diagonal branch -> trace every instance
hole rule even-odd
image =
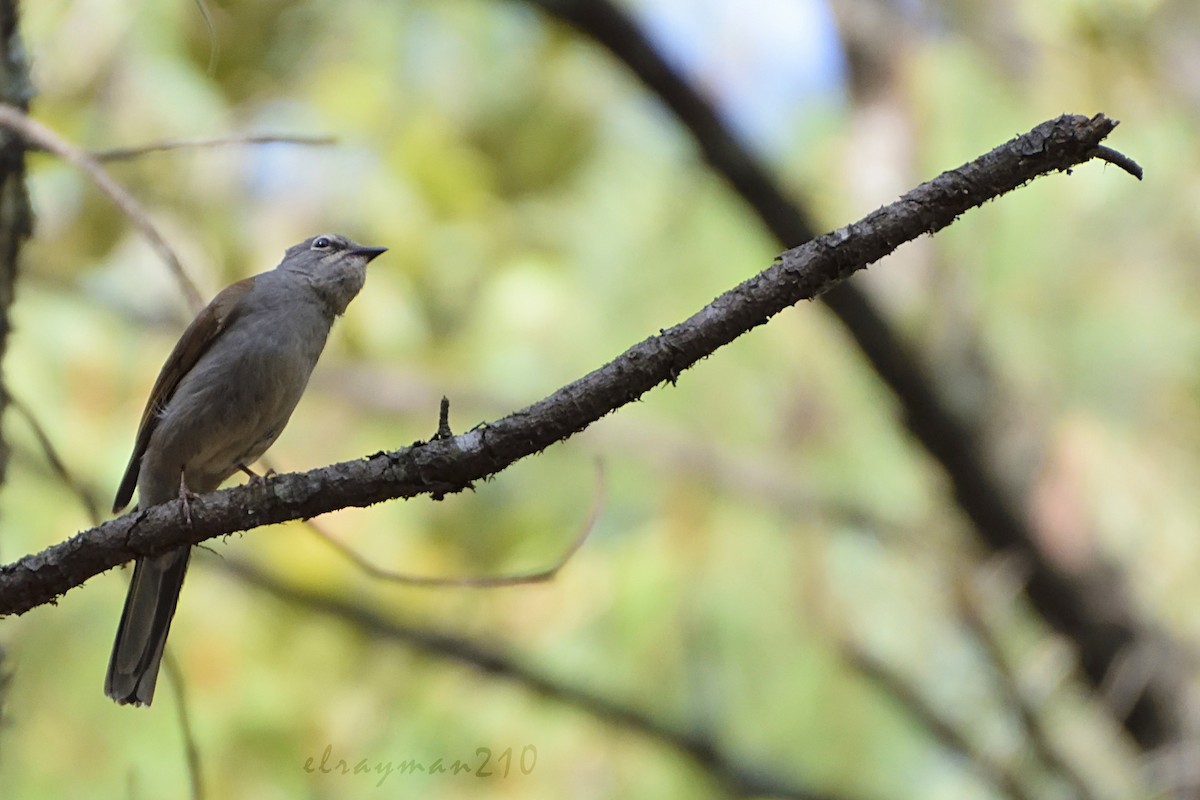
[[[24,418],[32,432],[53,474],[71,494],[77,498],[83,507],[89,521],[94,525],[99,525],[103,517],[100,510],[100,506],[93,495],[71,471],[53,443],[37,415],[26,405],[9,393],[6,398],[11,409]]]
[[[318,136],[283,134],[252,134],[244,135],[157,141],[144,145],[115,148],[90,152],[91,157],[100,162],[110,162],[136,159],[149,154],[184,149],[196,149],[222,147],[236,145],[282,144],[308,146],[325,146],[337,144],[337,138],[330,136]]]
[[[842,795],[824,793],[799,786],[790,780],[742,762],[730,754],[706,731],[690,730],[659,720],[642,709],[607,698],[570,683],[561,682],[506,654],[470,640],[392,620],[368,607],[287,584],[253,566],[234,559],[217,560],[215,566],[244,583],[295,607],[335,618],[377,641],[395,643],[421,651],[438,658],[453,661],[482,670],[491,676],[511,681],[538,695],[559,703],[575,707],[614,727],[632,731],[673,748],[719,781],[735,796],[764,796],[805,800],[838,800]]]
[[[603,473],[598,462],[596,494],[587,518],[559,557],[547,567],[521,573],[493,576],[423,576],[400,572],[380,567],[326,531],[312,519],[306,520],[309,529],[318,537],[371,578],[385,582],[416,587],[435,588],[453,587],[468,588],[505,588],[520,585],[552,581],[571,559],[582,547],[594,528],[604,504],[604,484]]]
[[[1079,800],[1097,800],[1097,796],[1085,778],[1085,774],[1074,766],[1053,740],[1040,708],[1026,696],[1016,670],[991,623],[985,617],[985,602],[969,579],[963,574],[954,583],[954,595],[959,617],[982,650],[996,674],[998,686],[1004,697],[1006,706],[1012,710],[1021,726],[1023,740],[1053,774],[1060,776],[1070,786],[1073,796]]]
[[[963,758],[973,771],[992,788],[1011,800],[1033,800],[1034,796],[1023,784],[1022,779],[1027,777],[972,743],[964,730],[953,720],[943,714],[928,700],[924,697],[918,687],[880,659],[855,644],[845,643],[841,648],[843,658],[856,670],[899,704],[927,734],[946,750]]]
[[[172,248],[134,197],[109,175],[96,158],[67,141],[50,128],[31,118],[15,106],[0,104],[0,125],[17,135],[30,146],[52,153],[84,172],[93,182],[129,219],[173,272],[184,291],[189,307],[197,309],[204,307],[203,299]]]
[[[164,664],[170,677],[170,682],[175,698],[175,704],[179,727],[182,735],[185,760],[188,772],[192,800],[201,800],[205,797],[203,778],[203,767],[192,722],[185,681],[182,670],[173,655],[169,652],[165,654]]]
[[[16,614],[51,601],[90,577],[131,559],[264,525],[421,494],[442,495],[458,491],[564,439],[665,382],[674,382],[684,370],[798,301],[815,298],[905,242],[948,226],[962,213],[1046,173],[1066,170],[1089,159],[1117,122],[1100,115],[1094,117],[1064,116],[1044,123],[967,164],[938,176],[864,219],[781,254],[768,269],[722,294],[687,320],[635,344],[616,359],[528,407],[466,433],[301,473],[280,475],[258,484],[223,490],[190,502],[192,525],[183,524],[175,501],[129,514],[0,568],[0,614]]]
[[[866,294],[853,285],[840,285],[823,298],[902,407],[902,421],[916,440],[940,463],[952,484],[954,500],[985,542],[994,552],[1016,551],[1026,555],[1034,569],[1026,590],[1032,604],[1051,626],[1075,644],[1084,676],[1093,687],[1102,687],[1114,662],[1124,653],[1150,649],[1162,655],[1143,692],[1137,695],[1130,708],[1109,708],[1143,748],[1154,748],[1179,738],[1180,674],[1174,645],[1155,631],[1135,608],[1121,572],[1099,559],[1069,573],[1050,561],[1040,548],[1021,497],[1015,495],[989,459],[990,439],[982,415],[953,402],[951,392],[936,381]],[[723,177],[785,247],[812,239],[813,227],[803,208],[791,201],[763,163],[740,143],[707,100],[662,57],[631,17],[611,0],[522,0],[597,42],[630,70],[675,116],[693,138],[706,161]],[[1141,168],[1123,155],[1098,144],[1092,155],[1141,178]]]

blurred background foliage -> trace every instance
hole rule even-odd
[[[1020,566],[986,557],[950,500],[944,476],[898,425],[895,403],[819,304],[790,310],[588,431],[460,496],[343,511],[320,522],[380,567],[421,575],[493,576],[551,564],[589,515],[600,459],[606,484],[603,512],[587,544],[552,583],[496,590],[404,588],[371,580],[298,523],[262,529],[197,554],[169,646],[182,671],[209,797],[719,797],[725,790],[672,748],[474,669],[378,641],[242,585],[212,564],[226,554],[263,565],[289,580],[504,649],[545,673],[712,738],[727,755],[793,782],[848,797],[984,798],[1004,794],[968,758],[956,757],[841,653],[847,641],[891,665],[982,752],[1019,776],[1035,797],[1072,797],[1061,776],[1036,767],[989,657],[964,623],[959,594],[975,596],[1054,740],[1102,797],[1158,796],[1176,779],[1139,753],[1074,678],[1072,655],[1020,601]],[[22,8],[40,120],[89,150],[248,132],[335,136],[334,146],[259,145],[175,150],[110,164],[166,233],[205,295],[276,263],[286,245],[328,229],[391,248],[332,337],[308,394],[269,457],[279,471],[308,469],[430,436],[443,393],[457,431],[533,402],[768,265],[780,248],[707,166],[671,116],[608,54],[522,3],[496,0],[262,0],[252,3],[127,0],[39,0]],[[1200,11],[1186,0],[1022,0],[1014,3],[629,0],[627,7],[824,226],[837,227],[1053,115],[1102,111],[1122,121],[1111,142],[1147,168],[1144,184],[1096,163],[1030,185],[857,276],[965,402],[992,404],[1056,552],[1106,551],[1127,570],[1139,604],[1185,643],[1199,639],[1195,487],[1200,483],[1200,314],[1197,281]],[[29,158],[38,231],[26,250],[5,371],[7,389],[34,412],[80,482],[107,509],[154,374],[189,316],[175,281],[118,211],[69,165],[36,153]],[[164,685],[151,711],[115,707],[100,685],[128,577],[117,569],[2,627],[12,678],[0,740],[4,797],[176,797],[189,791],[175,696]],[[3,429],[16,451],[0,501],[5,562],[91,526],[81,503],[52,473],[27,422],[10,414]],[[489,778],[312,774],[305,759],[449,760],[536,746],[532,773]],[[1007,388],[1004,398],[973,396],[981,364]]]

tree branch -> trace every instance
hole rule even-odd
[[[1179,739],[1182,676],[1177,657],[1178,647],[1154,630],[1133,605],[1122,572],[1099,558],[1068,573],[1043,554],[1019,493],[1012,492],[987,455],[993,449],[982,414],[953,402],[949,390],[939,385],[865,293],[843,283],[823,298],[902,407],[902,421],[914,438],[942,465],[953,487],[954,499],[988,547],[997,552],[1017,551],[1029,557],[1033,570],[1026,590],[1032,604],[1048,623],[1075,644],[1084,676],[1093,688],[1104,686],[1111,666],[1124,653],[1150,649],[1163,654],[1143,690],[1128,708],[1108,707],[1143,748],[1151,749]],[[748,204],[784,247],[812,239],[814,229],[802,207],[790,200],[765,166],[737,140],[709,102],[659,54],[634,21],[612,0],[520,0],[569,25],[601,45],[634,74],[672,112],[696,142],[704,158]],[[1141,178],[1141,167],[1121,154],[1099,145],[1092,155]]]
[[[14,106],[0,104],[0,125],[22,139],[27,146],[54,154],[84,172],[102,193],[110,199],[142,234],[175,275],[185,294],[189,307],[197,311],[205,305],[203,299],[172,248],[134,197],[110,176],[96,158],[74,145],[46,126],[31,118],[21,109]]]
[[[191,719],[185,679],[182,670],[171,652],[167,652],[163,662],[169,677],[174,696],[178,723],[181,732],[185,761],[189,775],[190,796],[192,800],[202,800],[205,796],[203,777],[203,766]]]
[[[233,532],[396,498],[454,493],[572,435],[662,383],[675,381],[684,370],[793,304],[815,298],[908,240],[945,228],[962,213],[1044,174],[1068,169],[1093,157],[1097,146],[1118,123],[1102,115],[1093,117],[1063,116],[1041,124],[958,169],[946,172],[859,221],[781,254],[770,268],[724,293],[687,320],[637,344],[611,362],[528,407],[466,433],[303,473],[280,475],[261,483],[220,491],[191,502],[192,525],[183,524],[177,502],[139,510],[0,568],[0,614],[17,614],[51,601],[90,577],[126,561]]]
[[[216,568],[230,574],[243,583],[265,592],[294,607],[332,617],[375,640],[391,642],[482,670],[489,675],[512,681],[530,691],[556,702],[575,707],[612,726],[631,730],[675,749],[719,781],[734,797],[753,796],[792,798],[799,800],[838,800],[840,795],[823,793],[802,787],[781,776],[774,775],[739,761],[724,750],[708,732],[686,730],[659,720],[639,708],[618,702],[546,675],[498,650],[439,631],[407,625],[383,616],[370,608],[287,584],[253,566],[234,559],[222,559],[213,561]]]
[[[551,581],[583,546],[599,518],[604,502],[604,482],[602,468],[598,462],[596,494],[587,518],[575,534],[566,548],[550,566],[521,573],[493,576],[423,576],[399,572],[379,567],[370,559],[362,555],[326,531],[312,519],[305,520],[311,532],[372,579],[408,586],[435,588],[457,587],[464,588],[502,588]]]
[[[917,686],[884,662],[856,645],[847,643],[842,646],[842,656],[851,666],[899,704],[926,733],[945,749],[963,758],[973,771],[992,788],[1011,800],[1034,800],[1034,796],[1023,783],[1022,778],[1028,778],[970,742],[966,733],[957,723],[941,713],[921,693]]]
[[[32,432],[52,473],[69,492],[78,499],[83,507],[89,521],[94,525],[99,525],[103,518],[99,505],[91,493],[71,472],[35,413],[27,406],[11,394],[5,394],[4,398],[11,409],[24,419]]]
[[[1084,773],[1076,768],[1054,742],[1039,706],[1025,696],[1015,665],[1011,661],[990,622],[985,619],[985,602],[967,575],[959,575],[954,583],[954,596],[959,617],[994,669],[999,687],[1006,703],[1019,721],[1022,733],[1021,738],[1051,772],[1060,777],[1070,786],[1073,796],[1079,800],[1100,800],[1085,778]]]
[[[130,146],[94,151],[89,155],[98,162],[109,162],[131,160],[149,154],[184,149],[195,149],[247,145],[280,144],[307,146],[327,146],[337,144],[337,138],[330,136],[320,136],[281,134],[250,134],[217,137],[160,141],[138,146]]]

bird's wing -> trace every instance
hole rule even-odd
[[[238,307],[253,286],[254,278],[247,278],[231,285],[220,292],[192,321],[177,343],[164,364],[153,386],[139,425],[133,452],[117,492],[112,513],[119,513],[130,501],[137,483],[142,459],[162,412],[170,401],[183,377],[190,371],[234,317]]]

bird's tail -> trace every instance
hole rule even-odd
[[[151,705],[167,637],[189,561],[191,547],[184,547],[158,556],[139,559],[136,563],[134,573],[116,635],[105,683],[105,693],[119,704]]]

